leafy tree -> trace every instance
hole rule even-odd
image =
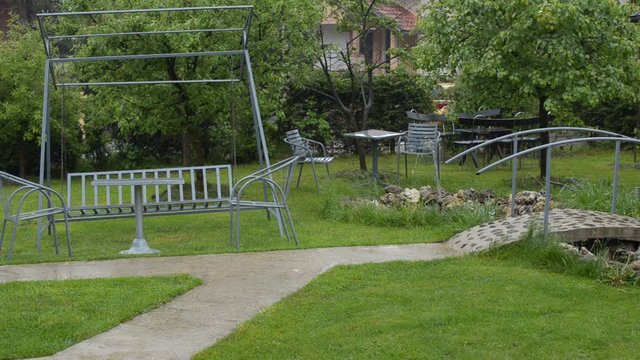
[[[129,86],[125,87],[90,87],[89,95],[99,100],[91,103],[103,105],[88,109],[87,121],[95,124],[94,129],[111,129],[120,136],[131,139],[168,137],[180,144],[182,163],[187,166],[231,158],[232,124],[238,119],[238,142],[241,152],[248,152],[255,160],[255,139],[252,121],[242,121],[251,118],[248,93],[241,85],[177,84],[168,85]],[[312,0],[291,3],[283,0],[257,1],[249,43],[263,120],[272,116],[281,117],[286,82],[291,74],[310,64],[306,59],[310,43],[308,37],[320,17],[321,11]],[[237,77],[242,68],[238,59],[229,57],[195,57],[191,58],[102,63],[86,63],[67,67],[69,75],[83,81],[120,81],[164,79],[175,80],[217,78],[224,79]],[[55,25],[70,33],[83,33],[151,31],[161,29],[183,29],[236,27],[245,23],[238,12],[214,12],[206,11],[151,14],[101,15],[94,17],[67,18]],[[136,37],[103,37],[73,44],[73,49],[78,56],[90,56],[165,52],[170,53],[209,50],[239,49],[239,36],[226,32],[202,34],[163,34],[147,36],[143,39]],[[240,4],[240,1],[178,0],[111,0],[98,3],[87,0],[66,0],[62,5],[65,9],[78,11],[106,9],[157,8]],[[59,44],[60,48],[69,48],[71,44]]]
[[[37,173],[39,155],[42,112],[44,66],[44,52],[39,32],[19,22],[17,17],[13,17],[9,24],[9,30],[4,40],[0,42],[0,121],[2,128],[0,135],[0,146],[3,150],[0,159],[3,168],[13,171],[17,170],[21,177]],[[69,148],[67,161],[73,158],[73,154],[79,152],[79,98],[78,93],[68,92],[65,100],[67,117],[76,121],[66,121],[65,134]],[[61,159],[61,155],[58,151],[60,145],[59,140],[62,127],[60,112],[60,93],[52,97],[51,106],[53,115],[52,122],[52,150],[56,152],[53,160]]]
[[[382,15],[377,11],[378,7],[391,3],[387,0],[325,0],[324,5],[327,18],[335,19],[337,23],[337,29],[342,32],[346,32],[351,35],[344,44],[329,44],[321,27],[318,33],[320,44],[318,64],[325,77],[329,90],[322,93],[332,100],[338,109],[347,120],[349,131],[358,131],[367,129],[369,125],[369,118],[374,105],[375,94],[374,89],[374,75],[378,72],[388,69],[390,60],[398,55],[387,53],[382,49],[374,49],[372,38],[377,30],[387,30],[396,36],[401,37],[395,18]],[[356,144],[361,170],[367,170],[364,144],[358,140]],[[349,91],[345,93],[339,92],[342,85],[338,82],[345,82]],[[336,59],[338,63],[340,71],[336,71]]]
[[[433,0],[425,7],[424,18],[420,28],[426,36],[417,53],[418,62],[422,68],[434,75],[448,74],[458,77],[471,92],[470,96],[481,98],[492,92],[496,96],[529,98],[537,101],[541,127],[549,126],[549,110],[559,116],[566,116],[572,107],[582,104],[592,107],[614,98],[625,98],[638,102],[640,77],[638,59],[638,30],[629,21],[630,9],[614,0],[577,0],[573,1],[551,0]],[[545,157],[541,156],[541,176],[545,170]],[[547,134],[542,141],[549,142]]]

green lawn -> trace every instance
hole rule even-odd
[[[51,355],[83,340],[103,332],[137,315],[150,310],[199,285],[200,280],[184,275],[156,277],[24,282],[15,282],[0,284],[0,349],[0,359],[10,359]]]
[[[337,268],[268,310],[205,353],[200,358],[568,358],[634,358],[639,349],[634,340],[640,331],[633,321],[638,310],[633,299],[638,297],[638,288],[614,289],[590,279],[541,272],[525,261],[498,261],[498,257],[454,259],[428,263],[400,263]],[[153,278],[140,285],[141,279],[13,283],[0,285],[0,319],[0,358],[49,354],[103,331],[196,285],[198,280],[188,278],[161,280]],[[443,217],[430,225],[402,226],[401,217],[375,225],[327,213],[345,197],[376,198],[384,189],[356,171],[357,158],[339,158],[333,163],[331,180],[321,173],[323,193],[317,194],[309,169],[305,169],[301,187],[291,191],[290,205],[302,248],[413,243],[444,241],[482,217],[462,214]],[[229,252],[228,213],[145,218],[145,234],[151,246],[161,250],[164,256]],[[134,219],[71,223],[71,231],[75,255],[72,260],[122,258],[118,251],[129,247],[134,234]],[[555,152],[553,176],[595,183],[611,182],[613,159],[612,151],[586,147]],[[471,168],[452,165],[443,167],[442,184],[448,190],[473,187],[479,189],[491,188],[501,195],[509,194],[511,168],[505,166],[478,177]],[[243,212],[241,252],[297,248],[279,236],[274,221],[268,222],[262,212]],[[55,255],[48,237],[40,255],[35,251],[35,226],[22,223],[12,263],[67,261],[63,243],[61,256]],[[608,209],[607,188],[588,186],[577,196],[567,189],[553,188],[555,198],[586,208]],[[411,163],[410,178],[400,182],[405,188],[433,184],[431,165]],[[531,160],[521,169],[519,190],[542,190],[542,186],[531,178],[539,171]],[[638,170],[626,165],[620,176],[624,192],[640,185]],[[382,156],[381,167],[389,182],[394,179],[395,155]],[[255,170],[256,164],[239,166],[236,178]],[[631,163],[631,153],[623,154],[623,163]]]
[[[362,359],[634,359],[640,350],[637,299],[640,294],[639,288],[614,288],[590,279],[548,272],[487,258],[467,257],[427,262],[401,262],[335,268],[248,322],[211,348],[198,355],[196,359]]]
[[[337,201],[346,196],[376,197],[382,193],[382,187],[373,183],[367,176],[354,176],[358,167],[356,157],[337,158],[332,164],[332,180],[328,179],[319,167],[323,191],[317,195],[309,167],[305,168],[300,188],[293,188],[290,195],[290,205],[294,222],[303,248],[342,246],[415,243],[445,241],[457,232],[463,230],[460,226],[426,226],[418,228],[391,226],[374,226],[335,219],[326,216],[325,210],[329,201]],[[145,219],[145,235],[151,246],[162,251],[161,256],[166,256],[229,252],[235,251],[228,243],[229,231],[228,227],[229,217],[226,213],[152,217]],[[122,219],[71,223],[71,232],[75,255],[72,260],[106,259],[122,257],[118,252],[129,247],[135,232],[133,219]],[[571,177],[585,180],[598,181],[612,178],[613,152],[609,150],[596,150],[586,147],[579,149],[558,151],[554,152],[553,177]],[[466,164],[464,169],[457,165],[443,166],[442,185],[449,190],[472,187],[479,189],[491,188],[503,196],[510,192],[511,169],[506,166],[479,176],[475,175],[473,168]],[[242,230],[241,251],[260,251],[296,248],[279,236],[275,223],[266,221],[263,211],[242,213]],[[38,255],[35,249],[35,226],[23,223],[20,228],[12,263],[22,263],[64,261],[68,260],[63,244],[61,255],[55,257],[50,238],[46,238],[42,253]],[[419,187],[426,184],[433,184],[432,165],[424,164],[415,165],[415,161],[410,161],[410,175],[408,180],[402,180],[400,185],[408,187]],[[529,177],[538,174],[537,164],[528,159],[519,173],[528,184],[520,185],[519,190],[542,190],[541,186]],[[638,170],[627,166],[621,173],[621,184],[628,189],[640,185]],[[395,171],[395,155],[381,157],[380,166],[384,173],[391,174]],[[236,171],[236,178],[256,169],[256,164],[241,165]],[[623,153],[623,163],[630,163],[632,158],[631,152]],[[6,239],[0,261],[4,262],[8,243]],[[554,195],[562,197],[563,191],[554,188]],[[61,189],[60,184],[54,184],[54,188]],[[392,175],[387,179],[394,180],[396,176]]]

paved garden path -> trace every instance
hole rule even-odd
[[[105,261],[75,262],[44,264],[0,266],[0,282],[23,280],[96,278],[161,275],[185,273],[202,279],[203,284],[157,309],[141,315],[108,331],[73,346],[51,357],[55,359],[186,359],[225,336],[240,324],[252,318],[261,310],[302,287],[320,274],[337,265],[393,261],[398,260],[430,260],[457,255],[447,244],[416,244],[412,245],[332,248],[270,252],[171,257],[121,259]]]

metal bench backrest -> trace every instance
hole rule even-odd
[[[142,191],[143,199],[143,204],[174,203],[191,203],[224,200],[228,199],[232,185],[232,173],[230,165],[213,165],[209,166],[183,167],[153,169],[95,172],[73,173],[67,174],[67,206],[71,208],[84,208],[118,206],[127,206],[134,203],[134,186],[92,186],[91,182],[95,180],[112,179],[142,179],[181,178],[185,180],[185,185],[143,185]],[[73,191],[76,186],[80,187],[80,191]]]
[[[310,156],[307,150],[307,145],[305,141],[299,133],[298,129],[294,129],[286,132],[286,138],[288,143],[291,144],[293,156],[305,157]]]
[[[437,140],[438,132],[437,125],[417,123],[410,123],[407,131],[405,149],[412,152],[423,152],[432,150],[433,142]]]

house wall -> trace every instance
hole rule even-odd
[[[329,53],[330,57],[331,70],[339,70],[347,68],[338,55],[338,52],[346,50],[347,43],[350,39],[351,35],[349,32],[339,32],[337,29],[337,25],[333,24],[326,24],[322,25],[324,40],[325,44],[329,44],[335,47],[335,50]]]

